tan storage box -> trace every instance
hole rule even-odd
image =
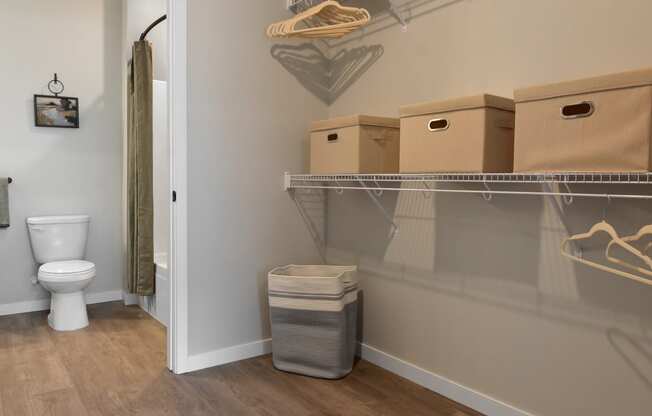
[[[400,169],[401,173],[460,172],[511,172],[513,167],[514,105],[511,99],[485,94],[481,95],[402,107],[400,111],[401,117],[401,134]]]
[[[310,143],[310,174],[363,173],[397,173],[399,161],[399,120],[394,118],[355,115],[353,116],[313,122]]]
[[[604,76],[516,90],[515,172],[637,172],[650,170],[651,150],[650,141],[652,118],[652,68]]]

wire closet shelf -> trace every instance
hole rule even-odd
[[[652,185],[652,173],[606,172],[591,173],[587,172],[565,173],[485,173],[481,174],[471,173],[395,174],[341,174],[323,175],[301,174],[285,174],[285,189],[329,189],[341,192],[345,190],[356,190],[373,191],[377,193],[388,191],[417,191],[427,193],[464,193],[488,195],[500,194],[507,195],[533,195],[573,197],[586,197],[636,199],[652,199],[652,190],[648,193],[615,194],[592,192],[572,192],[569,185],[578,184],[615,185]],[[545,184],[542,190],[491,189],[491,184]],[[446,184],[451,185],[470,183],[483,185],[483,189],[458,189],[442,188],[438,185]],[[555,191],[549,185],[560,184],[566,191]]]

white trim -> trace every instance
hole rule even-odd
[[[122,277],[121,282],[125,282],[128,270],[128,183],[127,170],[128,152],[128,76],[129,78],[128,64],[131,49],[129,44],[128,35],[128,8],[127,6],[128,0],[122,0],[122,48],[120,57],[120,61],[122,74],[122,169],[121,217],[122,241],[121,247],[122,255]],[[125,306],[132,305],[128,297],[129,294],[125,292],[123,298]]]
[[[163,320],[156,312],[156,307],[152,308],[147,302],[155,302],[155,298],[156,294],[151,296],[139,296],[137,306],[151,317],[161,324],[162,326],[167,327],[166,323]]]
[[[271,338],[234,346],[199,354],[188,357],[186,368],[187,372],[196,371],[203,369],[226,364],[271,353],[272,347]]]
[[[45,298],[36,300],[4,304],[0,305],[0,316],[10,315],[24,313],[47,310],[50,310],[50,298]],[[86,294],[86,304],[92,304],[122,300],[122,290],[114,290],[116,291],[111,291],[91,293]]]
[[[488,416],[533,416],[532,414],[495,399],[491,397],[424,369],[361,342],[361,358],[424,387]]]
[[[168,102],[170,145],[170,195],[174,189],[177,194],[177,201],[173,203],[170,197],[170,268],[169,272],[170,286],[170,312],[167,345],[168,368],[176,374],[187,372],[188,350],[188,302],[187,231],[187,138],[188,132],[187,123],[187,0],[168,0],[169,81]]]
[[[125,306],[129,306],[138,305],[139,303],[139,296],[136,294],[129,293],[127,292],[123,292],[122,298]]]

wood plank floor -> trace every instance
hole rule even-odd
[[[349,415],[395,415],[474,416],[479,414],[364,361],[357,362],[353,374],[339,381],[320,380],[283,373],[273,368],[270,355],[180,376],[173,375],[165,367],[165,328],[137,307],[125,307],[119,302],[89,306],[90,327],[83,330],[65,333],[52,331],[47,325],[45,312],[0,317],[0,416],[83,415],[224,415],[228,416]]]

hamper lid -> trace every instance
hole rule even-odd
[[[394,128],[400,128],[400,122],[397,118],[383,117],[364,115],[353,115],[351,116],[338,117],[326,120],[314,121],[311,126],[311,131],[317,131],[328,130],[347,127],[358,126],[362,125],[367,126],[372,126]]]
[[[471,96],[414,104],[400,107],[400,118],[454,111],[476,109],[479,108],[495,108],[501,110],[514,111],[514,103],[512,99],[488,94],[483,94],[479,95]]]
[[[288,265],[286,266],[278,267],[270,271],[268,275],[268,289],[270,293],[301,294],[309,294],[317,296],[328,295],[336,296],[343,295],[348,289],[357,287],[356,278],[356,266],[312,265]]]
[[[602,91],[643,86],[648,85],[652,85],[652,68],[643,69],[587,78],[522,88],[515,90],[515,99],[516,103],[538,100]]]

